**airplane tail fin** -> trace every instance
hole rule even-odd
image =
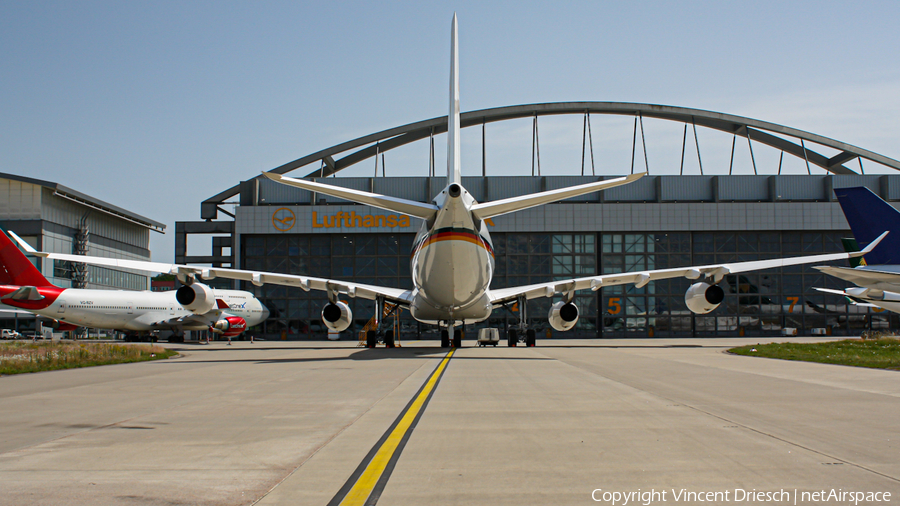
[[[868,245],[886,230],[892,232],[877,247],[865,255],[865,263],[869,265],[879,265],[900,264],[900,212],[865,187],[843,188],[834,190],[846,218],[859,245]]]
[[[460,153],[460,130],[461,126],[460,119],[459,90],[457,17],[454,12],[451,28],[451,57],[450,80],[450,94],[448,118],[448,153],[447,157],[448,171],[447,184],[461,184]]]
[[[4,230],[0,229],[0,284],[23,286],[29,286],[42,287],[53,286],[37,269],[32,263],[9,238]]]

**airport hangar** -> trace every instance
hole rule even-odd
[[[840,239],[852,236],[832,189],[865,185],[887,201],[900,201],[900,162],[858,147],[790,127],[727,114],[687,108],[631,103],[581,102],[522,105],[462,113],[462,128],[481,128],[482,176],[463,178],[463,186],[479,201],[489,201],[643,171],[649,174],[636,183],[496,218],[489,224],[497,260],[493,288],[605,273],[844,251]],[[362,283],[411,288],[409,254],[419,220],[282,185],[257,175],[201,202],[201,221],[176,222],[175,263],[202,264],[352,280]],[[623,286],[580,292],[575,299],[583,315],[566,337],[648,337],[775,336],[793,333],[855,335],[867,329],[900,329],[899,315],[848,305],[844,299],[814,291],[812,287],[845,288],[846,283],[805,266],[725,277],[726,300],[709,315],[692,315],[683,300],[691,281],[684,279],[650,282],[646,287]],[[447,132],[446,116],[378,132],[313,153],[271,170],[276,173],[319,180],[331,184],[427,202],[445,185],[444,169],[434,167],[435,135]],[[257,287],[243,281],[240,287],[254,292],[273,313],[253,334],[278,339],[322,339],[326,331],[319,318],[327,297],[322,293],[272,285]],[[539,116],[583,115],[581,176],[540,176]],[[485,124],[532,118],[532,174],[519,176],[487,176],[485,168]],[[630,128],[631,165],[600,175],[584,175],[587,154],[594,169],[591,117],[624,116]],[[655,166],[648,164],[644,121],[682,122],[681,168],[667,167],[666,175],[654,175]],[[429,177],[383,177],[385,152],[416,141],[430,144]],[[698,127],[730,139],[731,158],[726,175],[704,171]],[[393,320],[402,340],[438,336],[434,327],[417,323],[404,311]],[[341,337],[352,340],[375,312],[371,301],[350,299],[355,323]],[[529,300],[528,317],[537,326],[539,338],[552,336],[546,317],[552,299]],[[499,308],[480,327],[506,328],[519,320],[516,308]],[[189,256],[186,249],[189,236],[213,235],[210,256]],[[334,177],[340,170],[374,158],[376,177]],[[758,171],[756,158],[763,149],[781,151],[776,170]],[[734,175],[735,147],[748,150],[752,173]],[[785,153],[803,166],[803,174],[781,174]],[[696,152],[696,166],[685,171],[685,153]],[[212,280],[217,286],[232,287],[230,280]]]
[[[38,250],[57,253],[80,254],[125,259],[150,261],[151,257],[149,247],[150,231],[164,233],[166,225],[56,183],[0,172],[0,226],[17,234]],[[59,287],[138,290],[150,290],[150,277],[147,273],[99,267],[47,259],[40,261],[33,259],[37,267],[50,282]],[[29,313],[14,312],[13,308],[0,304],[0,327],[25,331],[36,330],[36,318]]]

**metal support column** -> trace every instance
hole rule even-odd
[[[633,144],[632,148],[631,167],[631,174],[634,175],[634,163],[636,151],[636,137],[638,120],[637,115],[635,117],[633,133]]]
[[[729,175],[732,175],[733,171],[733,165],[734,157],[736,142],[736,133],[733,137],[733,142],[732,146],[730,163],[729,168]]]
[[[375,153],[374,160],[375,158],[374,176],[372,176],[377,178],[378,172],[378,163],[379,147],[380,149],[379,143],[376,142]]]
[[[756,166],[755,159],[752,147],[751,136],[751,132],[749,127],[745,130],[747,130],[747,135],[748,143],[754,174],[754,175],[758,175]]]
[[[808,171],[808,175],[811,175],[811,171],[808,156],[804,141],[801,137],[801,145],[803,152],[806,165]]]
[[[639,118],[641,129],[642,142],[642,146],[644,154],[645,164],[645,171],[648,175],[649,173],[648,157],[646,147],[645,137],[642,119],[642,115],[643,114],[639,113]]]
[[[486,121],[483,117],[482,126],[482,177],[486,177],[486,134],[485,129]]]
[[[698,158],[698,162],[700,170],[700,174],[703,175],[702,160],[700,152],[699,143],[697,135],[696,125],[693,115],[692,117],[692,123],[696,149]]]
[[[537,121],[537,112],[534,115],[534,123],[531,132],[531,175],[534,176],[534,166],[535,158],[537,161],[537,175],[541,176],[541,150],[540,139],[538,138]]]
[[[434,127],[431,127],[430,136],[430,143],[429,166],[429,173],[430,177],[434,177],[435,173],[435,166],[434,143]]]

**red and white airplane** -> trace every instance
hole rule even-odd
[[[416,320],[441,326],[441,346],[452,345],[461,346],[460,325],[486,320],[495,308],[518,301],[520,321],[518,329],[510,329],[508,344],[514,347],[522,338],[529,347],[535,345],[535,330],[527,328],[526,299],[562,296],[551,308],[547,318],[554,329],[564,331],[575,327],[580,312],[573,302],[576,291],[626,284],[642,287],[654,280],[682,277],[698,281],[689,288],[685,296],[687,306],[695,313],[709,313],[724,300],[724,290],[717,284],[728,274],[810,263],[819,263],[863,255],[867,252],[845,253],[600,275],[499,289],[490,289],[494,266],[493,248],[485,222],[489,218],[629,183],[644,175],[640,174],[484,203],[477,202],[461,183],[460,152],[460,123],[457,20],[454,14],[451,30],[450,107],[448,118],[448,184],[429,204],[288,177],[269,172],[263,175],[281,183],[424,220],[411,252],[412,289],[408,290],[300,275],[159,263],[140,262],[33,252],[45,257],[107,266],[176,274],[184,283],[196,278],[209,279],[217,277],[248,281],[257,286],[267,283],[324,291],[329,299],[322,312],[323,322],[328,328],[340,332],[352,323],[352,313],[347,304],[338,300],[339,295],[375,300],[375,317],[380,319],[386,301],[407,308]],[[373,348],[380,339],[391,348],[395,340],[392,332],[369,331],[367,345]],[[877,244],[877,239],[866,250]]]
[[[264,321],[270,312],[250,293],[245,291],[213,289],[201,283],[184,286],[175,291],[162,292],[60,288],[50,283],[10,240],[6,234],[0,231],[0,302],[49,319],[55,330],[74,330],[79,326],[126,331],[133,337],[156,330],[171,330],[183,340],[184,330],[209,330],[227,337],[236,337],[249,327]],[[10,232],[18,241],[25,242]]]

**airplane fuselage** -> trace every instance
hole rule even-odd
[[[41,287],[37,289],[44,298],[40,300],[30,301],[4,300],[5,304],[29,311],[40,316],[85,327],[131,331],[146,331],[162,329],[197,330],[207,329],[221,317],[236,316],[243,318],[248,327],[261,323],[268,315],[268,310],[249,292],[234,290],[214,290],[216,297],[225,301],[230,308],[199,315],[184,308],[176,299],[176,291],[161,292],[83,289],[67,289],[51,287]],[[0,294],[5,295],[19,288],[15,286],[0,286]],[[178,319],[185,319],[179,324]]]
[[[440,208],[433,220],[426,221],[418,233],[413,246],[411,258],[412,277],[415,288],[410,310],[413,317],[425,323],[453,322],[460,323],[472,323],[482,321],[491,315],[492,305],[487,294],[494,271],[494,259],[493,246],[487,228],[482,220],[475,218],[470,210],[475,200],[460,184],[450,184],[433,201]]]

